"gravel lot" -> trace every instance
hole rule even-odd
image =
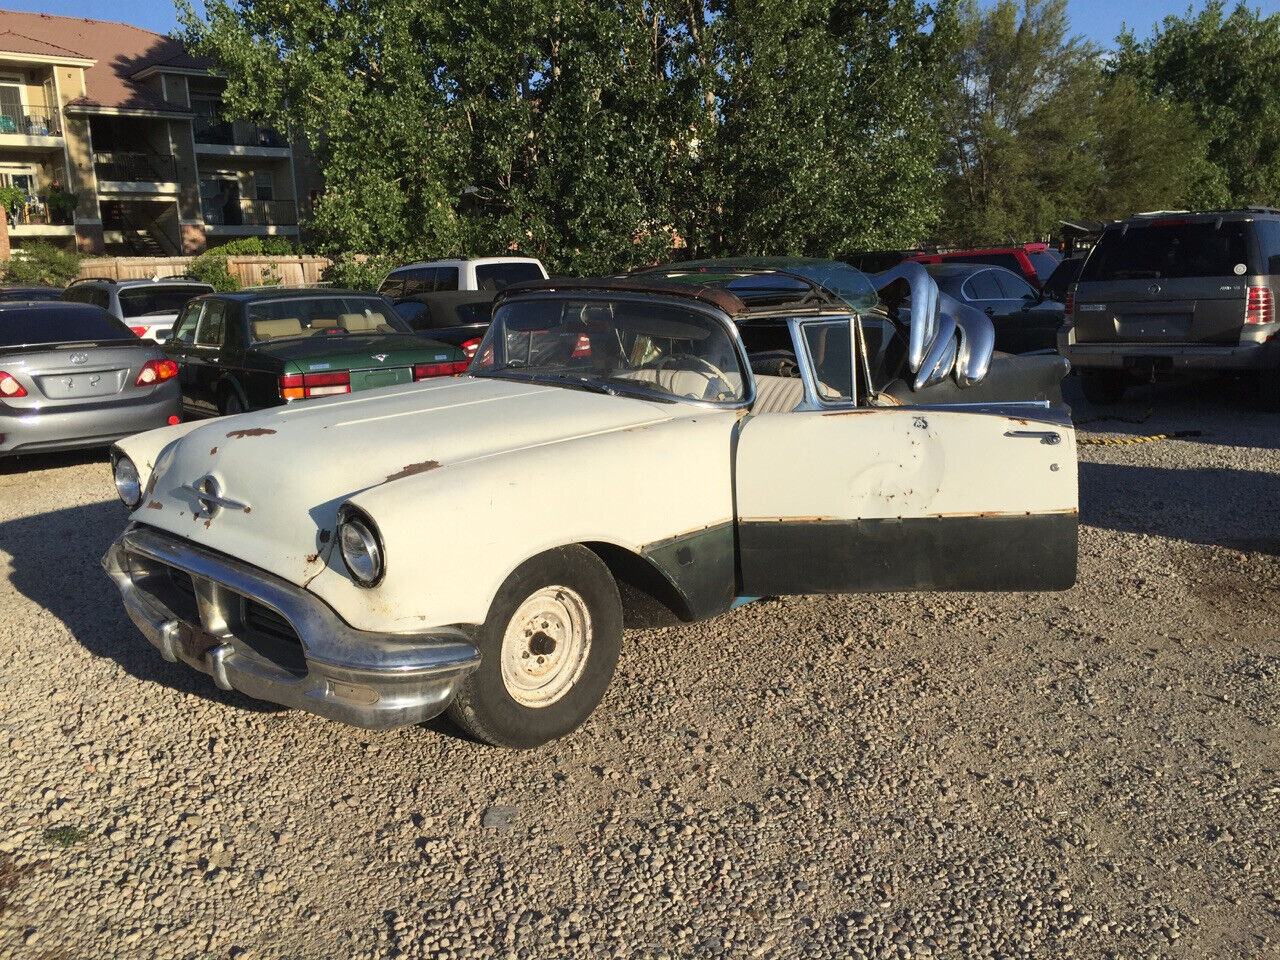
[[[444,724],[372,735],[219,692],[207,678],[161,660],[128,622],[97,561],[125,519],[97,455],[0,464],[0,956],[47,960],[118,957],[1125,957],[1247,958],[1280,956],[1280,742],[1276,737],[1280,646],[1280,421],[1216,386],[1148,388],[1111,413],[1134,418],[1155,407],[1147,423],[1092,422],[1090,437],[1201,428],[1203,438],[1083,449],[1080,584],[1064,594],[822,597],[762,601],[708,624],[629,635],[617,678],[602,708],[578,735],[527,754],[504,753],[459,739]]]

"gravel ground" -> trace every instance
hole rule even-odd
[[[1219,387],[1148,388],[1111,413],[1148,422],[1094,421],[1092,437],[1203,429],[1203,438],[1083,449],[1080,584],[1063,594],[818,597],[761,601],[708,624],[629,635],[616,680],[602,707],[578,735],[527,754],[506,753],[461,740],[444,725],[370,734],[218,692],[207,678],[161,660],[129,624],[96,562],[125,519],[95,455],[0,464],[0,955],[43,960],[120,957],[990,957],[1243,958],[1280,956],[1280,753],[1276,688],[1280,675],[1280,416],[1261,414]]]

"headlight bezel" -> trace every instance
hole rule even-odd
[[[135,463],[125,453],[118,451],[112,451],[111,460],[113,481],[119,498],[131,512],[137,509],[141,504],[144,492],[140,474]],[[124,485],[130,481],[122,481],[120,476],[123,465],[132,470],[133,478],[132,482],[136,489],[136,497],[132,501],[125,496]]]
[[[376,587],[384,579],[387,563],[385,545],[378,526],[366,512],[350,504],[344,504],[339,511],[336,530],[337,549],[350,576],[357,585],[366,588]],[[356,534],[367,554],[373,558],[375,568],[371,577],[364,576],[356,570],[356,566],[348,556],[346,533],[349,529]]]

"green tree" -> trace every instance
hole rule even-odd
[[[1208,154],[1217,170],[1207,172],[1206,189],[1210,195],[1224,184],[1229,203],[1280,204],[1280,96],[1280,13],[1264,17],[1241,2],[1228,14],[1222,0],[1210,0],[1198,15],[1168,16],[1147,41],[1139,43],[1130,30],[1119,35],[1115,71],[1150,93],[1183,105],[1208,134]]]
[[[940,14],[916,0],[618,0],[605,5],[581,0],[459,0],[449,6],[413,0],[340,4],[319,0],[210,0],[203,20],[188,6],[181,15],[191,41],[216,60],[229,79],[225,98],[231,113],[272,123],[308,137],[327,179],[312,225],[323,251],[425,256],[492,254],[506,250],[539,255],[552,269],[583,272],[622,268],[664,256],[678,236],[698,252],[832,252],[844,247],[913,241],[929,228],[938,214],[933,160],[937,145],[922,94],[936,84],[950,30],[945,0]]]
[[[949,217],[939,230],[942,239],[960,243],[999,242],[1047,236],[1062,216],[1076,213],[1073,203],[1097,177],[1097,159],[1091,148],[1092,126],[1086,108],[1096,93],[1095,48],[1069,34],[1065,0],[1001,0],[985,10],[974,0],[965,0],[960,12],[952,82],[944,88],[937,110],[946,137],[942,159],[948,178],[945,196]]]

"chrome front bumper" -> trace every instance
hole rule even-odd
[[[131,525],[113,544],[101,562],[120,590],[129,617],[166,660],[185,663],[211,676],[219,687],[364,728],[381,729],[417,723],[434,717],[447,706],[462,679],[479,664],[479,653],[462,630],[446,627],[419,634],[385,634],[354,630],[314,594],[256,567],[147,526]]]

